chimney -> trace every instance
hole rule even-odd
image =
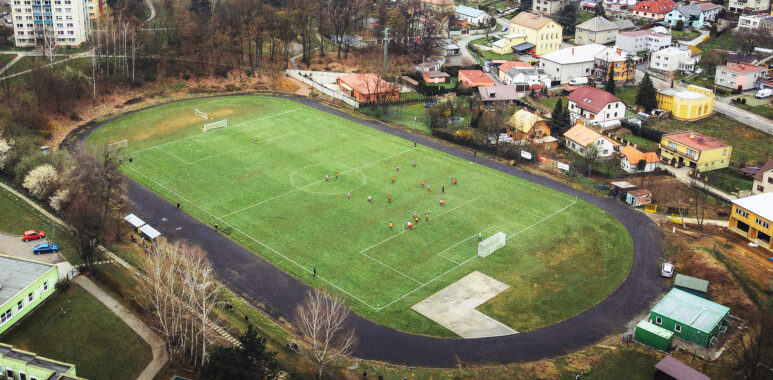
[[[618,48],[616,50],[617,55],[621,55],[621,50],[622,49]]]
[[[695,137],[695,136],[692,132],[689,136],[690,139],[694,139]]]

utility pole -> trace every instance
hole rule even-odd
[[[389,28],[387,27],[384,28],[383,50],[383,71],[385,72],[387,71],[388,57],[388,48],[389,36],[388,38]]]

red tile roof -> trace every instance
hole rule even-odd
[[[644,12],[660,14],[664,14],[669,12],[677,7],[677,6],[673,1],[669,0],[651,0],[639,2],[632,9],[635,11],[640,11]]]
[[[364,95],[384,93],[387,92],[394,91],[396,88],[388,82],[384,80],[377,74],[373,73],[367,74],[355,74],[338,77],[338,80],[344,83],[356,91]]]
[[[746,73],[747,72],[753,72],[760,71],[766,69],[763,67],[757,66],[743,63],[739,63],[739,64],[723,66],[722,68],[733,71],[738,72]]]
[[[659,162],[659,158],[655,152],[642,152],[630,145],[620,148],[619,152],[626,157],[629,163],[634,164],[638,164],[639,161],[644,160],[648,163],[655,163]]]
[[[762,181],[763,177],[763,174],[768,171],[773,170],[773,160],[768,160],[754,175],[754,179],[759,180],[757,181]]]
[[[719,5],[711,3],[696,3],[698,4],[693,3],[697,6],[703,10],[719,9],[724,8],[720,5]]]
[[[688,132],[681,132],[662,135],[663,137],[696,150],[700,151],[719,148],[729,146],[726,144],[708,137],[696,132],[686,131]]]
[[[614,95],[603,90],[588,86],[586,86],[575,90],[568,96],[568,100],[576,103],[580,108],[596,114],[600,112],[606,105],[612,102],[617,102],[622,100]]]
[[[496,83],[481,70],[458,70],[458,80],[465,85],[470,87],[483,86],[492,86]],[[463,82],[464,78],[470,82]]]

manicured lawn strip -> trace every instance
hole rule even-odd
[[[713,116],[694,121],[683,121],[672,119],[666,119],[653,123],[650,127],[666,132],[695,131],[703,134],[732,146],[731,165],[737,166],[741,161],[750,164],[762,160],[766,157],[773,157],[773,136],[757,130],[732,119],[727,118],[721,115],[713,115]]]
[[[535,301],[512,305],[512,298],[502,297],[491,302],[492,312],[509,309],[516,314],[497,316],[520,331],[541,327],[575,315],[613,292],[630,267],[632,249],[625,229],[595,207],[581,202],[571,206],[573,198],[424,147],[413,149],[413,143],[280,99],[247,96],[209,99],[172,104],[131,115],[95,131],[89,140],[90,145],[128,137],[129,147],[125,153],[135,159],[124,167],[127,174],[173,203],[181,199],[184,210],[210,226],[219,220],[221,232],[311,286],[326,288],[346,296],[354,311],[379,323],[410,332],[449,337],[453,334],[411,310],[410,306],[476,269],[531,292],[528,296]],[[483,260],[476,257],[476,233],[492,234],[498,230],[517,236],[503,249]],[[192,116],[194,107],[230,120],[228,128],[202,134],[199,129],[202,122]],[[557,256],[545,254],[557,240],[575,241],[583,248]],[[413,211],[431,214],[431,223],[421,222],[418,228],[404,234],[403,225]],[[588,287],[572,268],[581,265],[592,269],[598,284]],[[591,217],[605,230],[588,230],[569,220]],[[582,239],[598,240],[601,234],[607,242],[586,250]],[[432,184],[432,193],[421,188],[420,181]],[[450,177],[460,178],[460,185],[451,187]],[[450,203],[443,208],[437,203],[440,196]],[[542,288],[525,287],[526,283],[541,283]],[[309,274],[312,266],[319,271],[316,279]],[[339,181],[331,178],[335,171],[343,173]],[[386,203],[386,194],[394,195],[393,204]],[[395,222],[395,231],[387,229],[387,221]],[[536,316],[529,321],[520,320],[525,314]],[[550,296],[543,289],[564,293]],[[366,202],[367,195],[374,195],[374,202]],[[394,185],[389,179],[394,174],[398,180]],[[324,173],[332,175],[329,181],[324,181]],[[560,210],[556,217],[543,218]],[[447,193],[438,194],[444,184]]]
[[[78,285],[72,284],[69,289],[53,295],[49,300],[12,330],[3,338],[4,342],[54,360],[75,364],[78,376],[91,379],[136,379],[152,358],[151,348],[110,310]]]
[[[615,95],[621,99],[626,105],[631,107],[635,106],[635,98],[639,87],[633,86],[618,86],[615,91]]]
[[[539,103],[547,107],[552,111],[557,103],[559,99],[564,99],[563,103],[566,105],[566,99],[563,97],[553,96],[555,97],[546,97],[539,100]]]
[[[651,141],[642,137],[633,135],[634,134],[630,134],[623,137],[636,145],[641,150],[649,152],[656,152],[658,148],[658,142]]]
[[[3,188],[0,188],[0,227],[0,231],[10,234],[21,236],[24,231],[32,229],[43,230],[50,241],[59,245],[61,254],[71,263],[75,265],[83,262],[76,253],[69,240],[69,232],[64,229],[41,214],[31,206]]]
[[[745,177],[735,168],[725,168],[703,173],[705,175],[709,178],[709,183],[713,186],[718,188],[726,192],[731,193],[736,189],[743,190],[750,190],[752,187],[753,181]]]
[[[736,103],[735,106],[764,117],[769,119],[773,119],[773,108],[770,107],[770,104],[768,104],[753,106],[746,104],[740,104]]]
[[[381,106],[373,108],[368,107],[359,109],[359,111],[365,114],[387,122],[425,133],[430,134],[431,130],[429,127],[429,119],[427,113],[427,109],[422,101],[418,103],[406,104],[402,105],[388,106],[386,113]]]

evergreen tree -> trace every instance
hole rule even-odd
[[[565,132],[571,127],[571,118],[569,113],[563,103],[563,99],[559,99],[555,106],[551,115],[551,133],[556,136],[561,136]]]
[[[718,32],[717,24],[713,22],[710,28],[710,37],[712,37],[712,38],[717,36]]]
[[[522,11],[530,12],[532,9],[533,0],[521,0],[519,5],[519,9]]]
[[[609,70],[607,79],[605,85],[605,91],[610,92],[608,93],[614,94],[615,92],[614,68],[613,63],[609,63]]]
[[[673,28],[673,30],[678,31],[682,31],[684,28],[684,21],[682,20],[678,20]]]
[[[657,108],[657,101],[656,96],[657,92],[653,85],[651,80],[648,74],[645,74],[645,76],[640,84],[635,100],[636,105],[640,106],[647,111]]]
[[[577,7],[574,2],[570,2],[562,8],[558,14],[557,21],[564,29],[564,35],[574,35],[575,31],[575,25],[577,24],[576,15],[577,11]]]
[[[236,347],[216,347],[211,353],[209,362],[202,369],[202,378],[209,379],[253,379],[257,380],[269,378],[273,378],[280,369],[276,360],[276,353],[267,349],[265,338],[258,336],[256,329],[249,325],[247,331],[239,337],[241,345]]]
[[[597,1],[599,2],[596,2],[594,10],[595,16],[605,17],[605,10],[602,1]]]

